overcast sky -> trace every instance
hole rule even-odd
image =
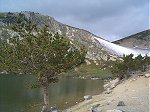
[[[145,30],[150,28],[149,23],[150,18],[149,13],[150,9],[149,8],[149,4],[150,6],[149,0],[0,0],[0,12],[12,12],[27,11],[31,11],[38,12],[42,14],[51,16],[53,17],[60,22],[76,27],[84,29],[89,31],[96,35],[111,41],[124,37],[128,36],[135,33]]]

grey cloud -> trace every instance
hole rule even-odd
[[[11,4],[12,8],[10,7],[6,8],[5,10],[19,11],[24,10],[28,10],[38,12],[51,16],[52,16],[57,20],[63,23],[91,31],[93,33],[102,37],[105,37],[105,39],[112,40],[121,38],[126,36],[149,28],[149,0],[60,0],[35,0],[25,0],[27,1],[21,0],[8,0],[6,6]],[[1,2],[0,7],[3,6]],[[3,9],[1,8],[0,8],[1,11]],[[1,0],[4,1],[6,0]],[[17,2],[12,2],[15,1]]]
[[[139,7],[143,5],[141,4],[145,4],[147,0],[142,0],[142,3],[141,0],[106,0],[84,0],[80,1],[76,0],[63,0],[63,2],[58,2],[60,1],[56,0],[48,4],[46,4],[43,6],[47,5],[46,9],[45,10],[48,14],[52,14],[52,15],[61,17],[62,16],[68,16],[68,15],[72,16],[77,19],[82,20],[85,22],[94,21],[98,19],[100,19],[108,17],[113,16],[124,13],[127,9],[128,10],[133,7]]]
[[[148,29],[149,25],[148,27],[149,22],[148,19],[149,19],[148,4],[144,3],[138,3],[136,8],[133,3],[131,6],[131,4],[125,9],[120,7],[119,9],[114,12],[114,10],[108,10],[112,13],[105,16],[102,14],[94,13],[98,15],[93,16],[93,14],[92,12],[92,16],[89,17],[89,21],[83,20],[84,19],[80,17],[82,16],[68,15],[66,15],[66,19],[67,18],[65,21],[65,17],[61,18],[60,16],[57,20],[64,21],[64,23],[66,23],[70,24],[74,26],[89,30],[90,31],[100,36],[112,41],[112,40],[116,39],[115,40],[129,35]],[[103,10],[106,14],[109,11]],[[86,12],[87,16],[88,14],[90,15],[89,11]],[[84,12],[83,16],[85,14]],[[125,6],[127,6],[126,4]],[[74,19],[75,18],[77,19]]]

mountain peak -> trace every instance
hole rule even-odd
[[[113,43],[126,47],[135,48],[146,49],[150,49],[150,29],[143,31],[132,35],[121,39],[113,42]]]

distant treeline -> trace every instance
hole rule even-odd
[[[122,59],[123,60],[118,60],[114,62],[112,67],[111,70],[111,71],[114,75],[115,76],[119,77],[121,79],[129,77],[132,72],[134,71],[138,71],[140,70],[142,72],[146,71],[150,65],[150,57],[146,55],[146,56],[143,57],[142,55],[138,55],[138,56],[134,58],[134,56],[135,55],[131,54],[126,56],[124,55]]]

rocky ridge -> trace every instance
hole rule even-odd
[[[135,48],[146,49],[150,49],[150,29],[143,31],[136,34],[134,34],[130,36],[124,38],[113,42],[113,43],[126,47]]]
[[[3,38],[8,38],[8,37],[13,35],[12,31],[9,28],[9,26],[15,25],[17,18],[21,17],[25,22],[30,20],[33,24],[37,24],[40,27],[44,27],[42,26],[47,25],[49,26],[49,29],[52,33],[56,33],[57,32],[65,37],[69,38],[72,43],[79,47],[82,45],[84,45],[87,50],[87,57],[86,55],[87,60],[92,60],[96,63],[102,64],[100,63],[104,62],[109,60],[107,59],[114,59],[118,56],[114,56],[114,54],[112,54],[95,39],[94,37],[98,37],[93,34],[85,30],[77,28],[67,25],[61,23],[57,21],[52,17],[48,16],[44,16],[38,13],[37,13],[25,11],[18,13],[19,12],[11,13],[12,12],[4,13],[0,13],[0,37]],[[98,38],[100,38],[99,36]]]

